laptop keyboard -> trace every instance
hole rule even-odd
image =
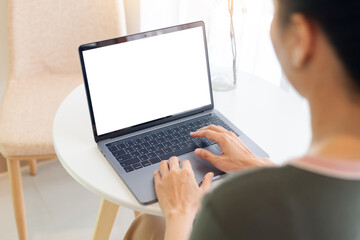
[[[173,156],[179,156],[193,151],[197,148],[204,148],[214,144],[214,142],[204,138],[194,138],[190,136],[190,132],[194,132],[201,128],[212,124],[215,125],[219,125],[230,131],[235,132],[218,117],[213,115],[209,115],[193,119],[160,129],[152,131],[126,139],[106,144],[106,145],[116,159],[126,172],[130,172],[136,170],[155,164],[163,160],[166,160]]]

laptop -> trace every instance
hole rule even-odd
[[[177,156],[182,160],[187,159],[191,161],[197,182],[200,183],[207,172],[214,172],[215,176],[220,176],[224,173],[217,169],[210,163],[196,156],[193,151],[197,148],[204,148],[215,154],[221,154],[221,149],[215,142],[202,138],[192,138],[189,133],[211,124],[220,125],[236,134],[253,153],[261,157],[268,157],[267,153],[263,150],[218,111],[214,109],[214,105],[205,32],[204,22],[195,22],[187,24],[101,41],[86,44],[79,46],[79,53],[94,137],[99,149],[116,172],[136,198],[142,204],[148,204],[157,201],[154,187],[153,172],[159,169],[159,161],[168,159],[172,156]]]

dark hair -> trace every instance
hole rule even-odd
[[[330,42],[334,47],[339,57],[351,78],[351,87],[356,89],[357,93],[360,94],[360,0],[279,0],[280,12],[282,20],[287,21],[293,13],[302,13],[320,25],[327,36]]]

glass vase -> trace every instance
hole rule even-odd
[[[216,91],[228,91],[234,89],[236,86],[237,81],[239,64],[238,59],[238,50],[237,45],[242,43],[242,39],[243,25],[245,20],[246,8],[241,0],[213,0],[211,10],[209,15],[207,32],[210,66],[213,89]],[[236,31],[240,31],[239,33],[235,34]]]

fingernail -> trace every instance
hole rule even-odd
[[[201,152],[201,149],[197,148],[196,150],[195,148],[195,153],[199,153],[198,154]]]
[[[214,173],[212,172],[210,172],[211,177],[214,177]]]

